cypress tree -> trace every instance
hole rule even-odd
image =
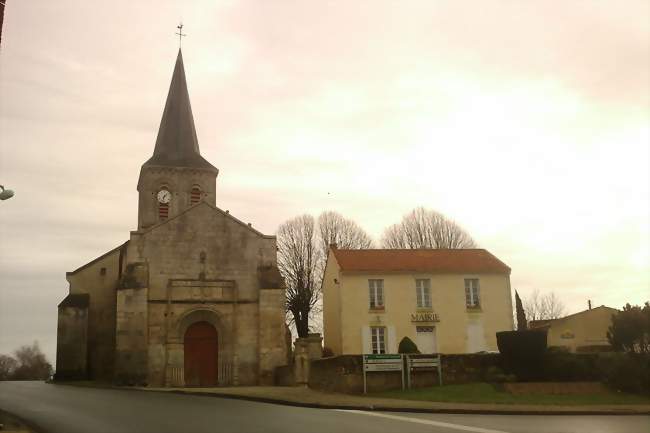
[[[516,290],[515,295],[516,306],[517,326],[517,330],[522,331],[527,329],[527,322],[525,312],[523,308],[522,302]]]

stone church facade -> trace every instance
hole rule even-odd
[[[278,272],[275,237],[264,235],[216,206],[216,181],[218,170],[200,155],[185,77],[182,55],[179,51],[153,155],[142,165],[137,187],[139,194],[138,227],[126,242],[74,271],[65,274],[70,285],[69,294],[59,305],[58,314],[56,378],[61,379],[86,378],[123,384],[147,384],[151,386],[200,386],[272,384],[274,368],[287,363],[287,332],[284,319],[285,295],[283,280]]]

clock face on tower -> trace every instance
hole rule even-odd
[[[157,194],[157,198],[160,203],[167,204],[170,202],[171,198],[171,194],[168,190],[164,189],[161,189]]]

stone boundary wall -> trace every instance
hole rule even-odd
[[[363,393],[363,382],[362,359],[361,355],[340,355],[311,361],[308,386],[315,389],[334,392],[351,393]],[[443,384],[455,384],[475,382],[487,380],[490,373],[490,367],[500,367],[500,354],[451,354],[449,355],[441,355]],[[367,376],[367,387],[369,392],[375,392],[388,390],[401,389],[402,381],[400,372],[369,372]],[[432,368],[412,372],[412,388],[417,388],[438,385],[438,369]],[[428,355],[413,355],[413,357],[425,357]]]
[[[292,365],[285,365],[281,366],[275,368],[274,373],[274,386],[296,386],[295,380],[294,373]]]

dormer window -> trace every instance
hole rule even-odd
[[[195,185],[194,187],[193,185],[190,195],[190,205],[194,205],[200,202],[201,200],[201,191],[200,187]]]

